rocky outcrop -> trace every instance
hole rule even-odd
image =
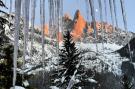
[[[74,19],[72,20],[69,15],[66,14],[63,18],[64,28],[65,28],[64,32],[66,30],[70,30],[72,34],[75,41],[82,40],[80,41],[89,42],[95,42],[94,35],[93,22],[87,22],[81,14],[82,13],[78,10],[77,10],[74,16]],[[110,24],[109,23],[96,21],[97,39],[98,37],[97,42],[101,43],[99,42],[103,41],[104,42],[115,43],[121,45],[126,45],[131,38],[135,37],[135,34],[131,32],[126,33],[125,31],[117,27],[114,27]],[[103,32],[104,34],[101,33]]]
[[[86,22],[81,14],[79,10],[77,10],[75,14],[74,18],[73,22],[74,21],[73,27],[72,34],[75,40],[76,39],[77,39],[81,37],[85,28],[86,28]]]
[[[123,61],[125,62],[122,62],[121,69],[123,74],[124,74],[130,77],[134,77],[135,75],[135,71],[134,66],[131,62],[127,61]]]
[[[126,57],[130,59],[130,55],[133,62],[135,62],[135,38],[133,38],[133,40],[132,38],[128,44],[127,44],[122,48],[116,51],[123,57]],[[130,53],[129,50],[129,46],[130,48]]]

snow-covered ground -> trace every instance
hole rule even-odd
[[[116,74],[121,74],[121,67],[122,61],[124,61],[128,60],[127,58],[123,58],[117,53],[115,51],[123,47],[124,46],[122,46],[115,44],[106,43],[102,44],[103,43],[97,43],[97,47],[95,43],[83,43],[78,42],[77,44],[76,42],[76,46],[80,51],[84,51],[82,53],[83,58],[82,63],[86,68],[93,68],[101,73],[102,69],[105,70],[112,72]],[[41,43],[40,43],[35,40],[34,43],[34,49],[35,51],[33,55],[32,60],[30,60],[30,57],[31,43],[29,40],[28,43],[27,47],[28,53],[26,57],[27,61],[31,62],[29,63],[27,63],[27,70],[31,69],[33,66],[38,65],[43,62],[42,57],[42,47]],[[55,67],[56,64],[57,66],[58,60],[57,62],[58,58],[56,56],[56,47],[50,44],[45,44],[45,61],[47,65],[44,69],[48,71],[49,71]],[[9,38],[13,41],[14,40],[13,35],[7,28],[6,33]],[[23,40],[19,40],[19,47],[23,47]],[[46,37],[47,40],[51,42],[51,39]],[[62,43],[60,43],[60,50],[62,47]],[[94,58],[94,60],[89,60],[92,58]],[[43,69],[39,68],[41,69],[37,69],[37,71]]]
[[[78,43],[77,46],[80,51],[85,50],[87,50],[87,52],[83,54],[83,58],[84,60],[82,61],[83,65],[87,68],[94,68],[96,71],[101,72],[103,71],[101,70],[107,70],[105,71],[113,72],[115,74],[119,74],[117,75],[121,74],[121,65],[123,61],[126,61],[130,59],[124,58],[123,58],[117,53],[115,51],[123,47],[116,44],[112,44],[106,43],[105,44],[99,43],[98,42],[97,47],[96,49],[96,44],[90,44],[82,43]],[[95,58],[94,60],[90,60],[90,58]],[[89,58],[89,60],[85,60],[87,59]],[[99,50],[96,50],[97,49]]]
[[[19,86],[15,86],[15,89],[26,89],[24,88]],[[12,86],[10,89],[14,89]]]

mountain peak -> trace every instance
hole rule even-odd
[[[72,34],[75,40],[76,40],[82,36],[83,32],[83,30],[84,30],[86,26],[86,22],[84,18],[81,14],[80,10],[77,10],[75,14],[73,22],[74,22],[73,27]]]

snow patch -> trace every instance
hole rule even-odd
[[[20,86],[15,86],[15,89],[26,89]],[[14,89],[12,86],[10,89]]]

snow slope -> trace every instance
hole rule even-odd
[[[104,70],[112,72],[116,74],[121,74],[121,66],[122,62],[128,60],[127,58],[123,58],[117,53],[113,51],[115,51],[123,47],[119,45],[111,43],[104,43],[104,45],[101,43],[97,43],[97,48],[95,43],[83,43],[77,42],[76,45],[77,47],[82,53],[83,58],[82,63],[87,68],[92,68],[100,72],[102,72],[102,70]],[[57,63],[58,63],[56,55],[56,41],[47,37],[45,37],[46,41],[51,42],[46,44],[45,45],[45,59],[46,60],[41,60],[42,51],[42,46],[40,41],[41,37],[39,34],[35,33],[34,47],[34,51],[33,56],[31,61],[30,56],[31,42],[29,37],[27,48],[28,53],[27,51],[26,63],[26,67],[27,69],[31,69],[33,66],[37,65],[42,64],[43,61],[46,63],[46,68],[43,69],[46,69],[48,71],[49,71],[55,67],[56,67]],[[5,34],[10,38],[12,43],[14,42],[13,32],[15,31],[9,29],[7,25],[6,28]],[[23,38],[21,39],[19,39],[19,46],[20,50],[23,50]],[[62,48],[62,43],[60,43],[60,48]],[[23,33],[21,30],[21,35],[23,35]],[[95,49],[97,49],[98,47],[98,50]],[[93,59],[95,60],[90,60]],[[54,44],[51,44],[52,43]]]
[[[105,71],[113,72],[115,74],[119,74],[117,75],[121,74],[121,65],[123,61],[126,61],[130,59],[124,58],[123,58],[117,53],[115,51],[123,47],[115,44],[109,44],[109,43],[102,45],[104,44],[100,43],[97,44],[98,52],[97,52],[96,48],[96,44],[90,44],[82,43],[78,43],[77,46],[80,51],[83,51],[84,50],[88,52],[84,53],[83,54],[83,62],[82,60],[83,65],[87,68],[92,68],[96,70],[97,71],[102,72],[102,70]],[[90,60],[90,58],[95,58],[92,60]]]

